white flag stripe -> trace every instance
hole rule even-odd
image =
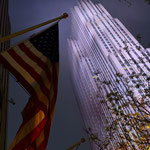
[[[45,139],[44,134],[44,130],[42,130],[41,134],[37,137],[36,142],[36,147],[38,148]]]
[[[33,117],[23,126],[19,132],[18,137],[17,135],[11,144],[9,148],[9,149],[13,149],[14,145],[15,146],[25,137],[37,127],[42,121],[45,117],[44,113],[42,113],[44,112],[40,110],[37,114]]]
[[[32,43],[29,42],[31,41],[25,41],[24,44],[27,48],[28,47],[31,52],[36,56],[44,63],[48,66],[50,73],[52,71],[52,67],[49,59],[48,60],[46,56],[45,56],[35,48],[32,44]]]
[[[29,71],[27,71],[18,64],[13,58],[12,56],[11,58],[11,54],[10,56],[8,52],[7,54],[7,50],[4,54],[3,52],[2,55],[8,62],[13,68],[15,68],[16,71],[20,74],[21,74],[21,75],[32,87],[36,93],[38,97],[39,100],[44,103],[47,107],[48,110],[49,99],[48,101],[48,99],[43,93],[40,88],[40,86],[36,80],[27,72]]]
[[[17,46],[16,46],[12,49],[16,50],[14,51],[19,55],[21,59],[34,69],[36,73],[37,72],[39,75],[40,76],[41,76],[45,86],[50,90],[50,82],[47,77],[46,72],[31,59]]]
[[[26,47],[27,47],[31,50],[33,54],[40,58],[41,58],[42,55],[42,59],[44,63],[46,62],[47,58],[47,57],[42,54],[41,52],[36,49],[30,41],[25,41],[24,43]]]

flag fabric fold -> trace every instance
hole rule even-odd
[[[8,50],[1,53],[0,56],[0,62],[9,70],[31,95],[27,104],[22,112],[23,121],[13,141],[9,147],[9,150],[44,150],[46,147],[48,141],[49,133],[52,122],[56,100],[57,94],[58,75],[59,61],[59,49],[58,22],[50,27],[43,31],[35,35],[21,43]]]

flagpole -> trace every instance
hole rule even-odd
[[[39,24],[28,28],[17,32],[4,37],[0,38],[0,43],[6,41],[10,39],[18,36],[33,30],[41,27],[56,21],[59,20],[63,19],[68,18],[68,14],[66,13],[64,13],[64,14],[58,17],[53,19]]]
[[[81,140],[67,149],[65,150],[71,150],[76,147],[80,145],[80,144],[85,142],[85,139],[83,138],[81,138]]]

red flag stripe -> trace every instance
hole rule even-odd
[[[22,141],[26,136],[30,135],[30,133],[33,133],[34,135],[33,135],[30,137],[28,137],[31,142],[31,143],[35,140],[34,137],[35,134],[35,138],[36,137],[39,135],[38,131],[42,132],[41,131],[44,126],[45,126],[46,120],[44,113],[40,110],[33,118],[30,118],[32,119],[28,121],[27,124],[25,124],[16,136],[9,148],[10,149],[12,149]],[[32,132],[36,129],[36,131],[34,132],[38,132],[36,133]],[[39,125],[40,123],[40,127]],[[28,144],[30,144],[29,142]]]
[[[53,74],[53,77],[54,81],[53,79],[54,84],[53,82],[54,88],[54,96],[53,97],[50,105],[51,107],[49,110],[49,116],[51,116],[47,121],[47,122],[44,129],[45,133],[45,137],[44,141],[42,141],[39,147],[36,147],[36,150],[41,150],[45,149],[47,144],[50,130],[53,116],[52,117],[54,109],[56,101],[57,87],[57,74],[56,76],[57,73],[55,65],[53,65],[53,72],[52,70]],[[34,145],[35,148],[35,144],[36,142],[35,140],[33,145]]]
[[[10,63],[3,57],[2,56],[1,54],[0,57],[0,61],[3,65],[4,63],[4,65],[17,79],[27,90],[31,95],[36,95],[37,95],[35,91],[32,87],[22,76],[14,67],[12,67]],[[44,112],[47,112],[47,106],[46,105],[42,103],[40,106]],[[39,100],[37,96],[36,96],[37,98],[37,102]],[[40,100],[39,103],[41,103]]]
[[[29,85],[33,87],[33,88],[36,93],[36,96],[37,94],[39,100],[44,103],[47,107],[48,110],[48,107],[49,101],[46,95],[41,92],[40,86],[38,82],[36,82],[34,78],[21,66],[19,66],[21,65],[14,60],[16,59],[12,59],[14,58],[8,53],[6,52],[1,55],[5,58],[3,59],[6,59],[11,66],[17,70],[22,77],[22,78],[26,78],[25,79],[29,84]]]
[[[25,109],[28,107],[26,106],[24,110],[25,112],[29,112],[24,115],[23,116],[24,120],[23,118],[23,124],[21,126],[26,123],[29,119],[31,119],[33,115],[35,115],[38,110],[34,109],[37,108],[39,109],[41,106],[41,104],[37,102],[33,105],[35,105],[35,107],[33,110],[32,108],[29,110]],[[56,65],[52,65],[53,71],[52,70],[53,74],[53,80],[51,82],[53,81],[54,83],[51,84],[56,85],[54,88],[54,92],[55,90],[54,95],[55,93],[54,97],[56,97],[57,94],[57,88],[58,82],[57,78],[58,80],[58,76],[56,76],[57,71],[56,70]],[[55,99],[55,103],[53,99],[50,101],[50,106],[53,106],[50,108],[53,113],[54,110],[53,109],[55,105],[56,101],[56,98]],[[35,102],[37,98],[35,98],[33,99],[32,97],[32,102],[34,100]],[[30,100],[27,105],[31,105],[30,102]],[[53,93],[52,90],[51,93]],[[37,111],[34,111],[35,110]]]
[[[44,130],[44,141],[41,142],[40,146],[35,148],[35,150],[42,150],[46,149],[46,146],[48,142],[49,134],[52,123],[52,117],[50,113],[55,110],[53,108],[52,111],[49,110],[48,117],[49,115],[49,117],[43,130]],[[56,98],[57,97],[53,97],[52,102],[50,105],[53,105],[53,107],[55,106]],[[37,141],[34,141],[34,146],[36,142]]]
[[[39,135],[43,129],[46,123],[46,119],[47,118],[43,119],[43,121],[26,136],[22,139],[20,141],[18,144],[16,144],[14,148],[11,149],[14,150],[23,150],[25,148],[29,148],[25,146],[30,145],[32,144],[30,143],[34,143],[33,142]]]
[[[50,103],[50,108],[48,112],[48,115],[49,117],[46,124],[45,129],[45,145],[47,145],[49,136],[50,129],[52,124],[53,114],[55,107],[57,96],[57,89],[58,83],[57,85],[58,82],[57,73],[55,64],[53,64],[53,79],[54,91],[54,95],[51,102]]]
[[[46,73],[47,77],[49,78],[51,75],[49,68],[45,62],[44,62],[32,52],[31,51],[24,43],[22,43],[18,45],[22,51],[24,51],[28,57],[34,61],[42,68],[43,68]]]
[[[35,147],[35,150],[45,150],[46,148],[46,144],[44,140],[40,145],[39,147]]]
[[[36,94],[34,90],[31,86],[21,75],[14,67],[12,67],[10,63],[1,55],[0,56],[0,63],[1,63],[14,75],[17,79],[27,90],[30,94],[35,95]]]
[[[51,109],[49,109],[49,116],[48,114],[49,118],[47,121],[45,126],[43,130],[45,131],[44,134],[45,132],[44,136],[44,138],[45,136],[44,141],[42,141],[39,147],[36,147],[36,146],[35,142],[36,144],[36,139],[33,144],[33,149],[40,150],[41,150],[45,149],[47,144],[50,130],[52,121],[52,116],[51,116],[53,113],[56,101],[56,98],[57,97],[53,96],[51,104],[50,103]],[[56,79],[55,82],[57,82]],[[56,90],[57,92],[57,89]]]
[[[22,59],[14,50],[15,49],[10,49],[8,52],[12,58],[15,58],[16,59],[18,64],[22,66],[22,68],[23,68],[37,81],[40,86],[40,87],[42,91],[45,95],[45,97],[46,95],[48,99],[49,97],[50,92],[49,89],[46,88],[43,82],[43,80],[41,76],[36,72],[35,73],[34,69],[30,66],[23,60]]]
[[[16,46],[13,48],[14,50],[23,60],[25,62],[30,66],[41,76],[41,74],[45,85],[49,90],[50,86],[50,78],[47,77],[46,73],[43,69],[43,67],[42,69],[39,65],[38,66],[36,62],[33,62],[35,61],[31,59],[17,46]]]
[[[52,66],[53,70],[52,69],[53,75],[52,74],[53,78],[53,81],[52,79],[54,87],[53,89],[54,91],[54,95],[50,104],[50,108],[48,113],[48,117],[49,116],[46,124],[44,128],[44,138],[45,136],[43,143],[42,141],[39,147],[35,147],[36,150],[41,150],[46,149],[46,146],[48,142],[48,140],[50,129],[52,124],[53,114],[56,102],[57,92],[57,87],[58,83],[57,85],[58,79],[56,67],[58,65],[53,64]],[[36,145],[35,142],[36,144],[36,140],[34,143],[34,147]]]
[[[38,106],[42,104],[38,103],[38,102],[39,101],[35,102],[39,104],[34,104],[34,107],[30,108],[32,109],[25,110],[28,112],[24,114],[23,117],[23,121],[17,133],[18,133],[23,126],[31,119],[41,110],[45,113],[43,114],[46,114],[45,118],[46,117],[47,119],[47,113],[46,113],[42,110],[44,109]],[[27,105],[30,105],[30,103],[29,101]]]
[[[58,25],[57,23],[54,30],[53,28],[41,34],[45,34],[40,36],[30,41],[27,40],[20,44],[8,50],[3,53],[1,53],[0,60],[12,73],[17,79],[26,89],[30,94],[31,96],[29,101],[24,109],[22,113],[23,121],[19,130],[17,134],[9,148],[9,150],[42,150],[46,149],[46,147],[48,140],[50,128],[52,124],[54,109],[56,101],[57,91],[58,70],[56,68],[58,63],[51,62],[48,58],[41,53],[48,46],[48,50],[52,52],[51,57],[47,51],[47,56],[54,61],[58,61],[58,57],[57,53],[58,47]],[[48,43],[50,39],[50,44],[52,43],[52,45],[44,45],[46,44],[40,45],[37,42],[41,43],[40,39],[43,39],[44,44],[46,39]],[[57,32],[53,39],[53,32]],[[56,51],[51,50],[53,46]],[[57,43],[53,42],[53,40],[57,40]],[[40,49],[39,46],[43,46]],[[36,49],[38,46],[39,50]],[[34,44],[33,46],[32,41]]]

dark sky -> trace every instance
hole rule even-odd
[[[60,68],[58,97],[55,112],[54,118],[48,145],[46,150],[64,150],[70,146],[78,141],[81,137],[85,136],[83,128],[82,122],[78,108],[75,100],[69,78],[69,66],[67,62],[67,50],[72,50],[67,48],[67,41],[66,41],[70,34],[70,17],[66,20],[62,20],[59,25],[60,37]],[[70,9],[76,4],[76,0],[18,0],[10,1],[10,16],[12,29],[12,33],[48,20],[56,17],[66,12],[70,14]],[[117,0],[93,0],[93,2],[101,2],[103,6],[107,9],[112,16],[120,19],[120,20],[135,37],[139,32],[142,36],[142,43],[145,48],[150,41],[150,16],[150,6],[145,3],[144,4],[144,0],[132,0],[132,6],[128,7],[128,4],[124,2],[120,2]],[[20,113],[28,99],[29,96],[26,93],[18,84],[15,80],[11,78],[10,81],[10,98],[13,98],[17,105],[9,105],[8,133],[8,146],[12,140],[21,122],[21,115]],[[16,44],[23,40],[34,33],[41,30],[39,29],[32,32],[28,33],[12,40],[12,45]],[[81,150],[90,150],[88,143],[81,145]]]

